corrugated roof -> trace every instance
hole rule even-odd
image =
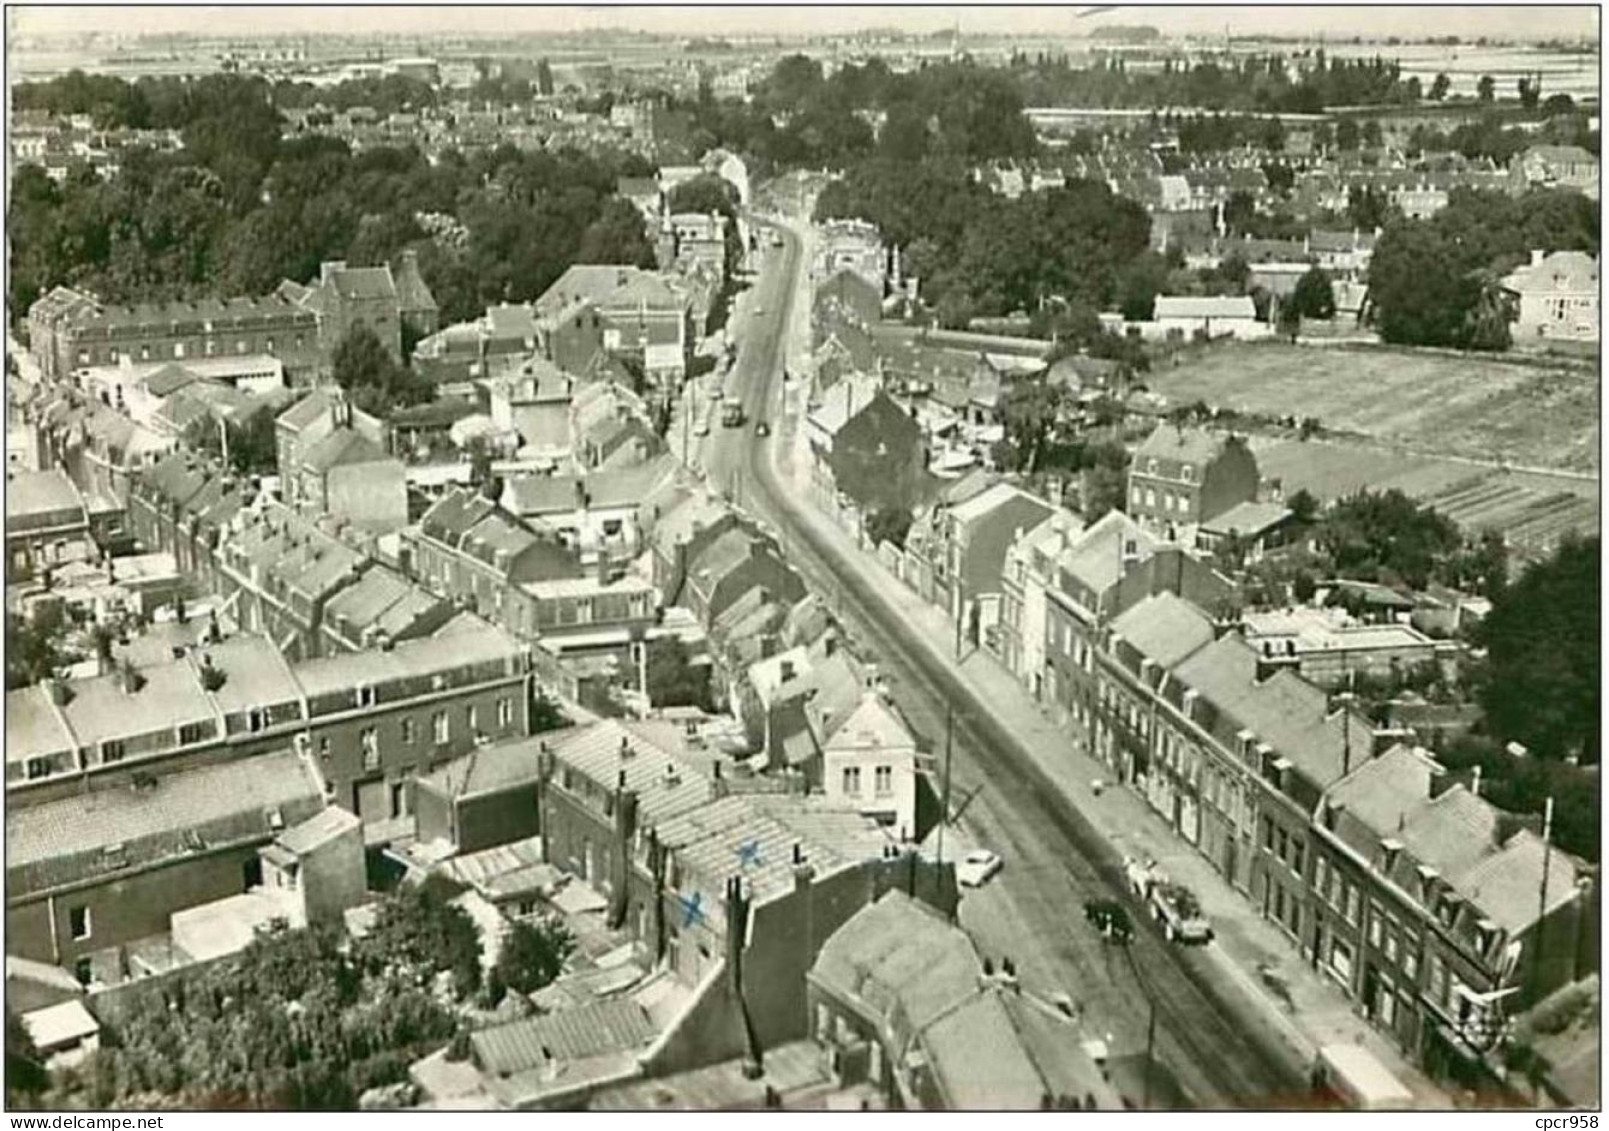
[[[612,1052],[627,1052],[648,1044],[658,1033],[645,1009],[630,998],[599,1001],[544,1016],[479,1030],[471,1035],[474,1060],[487,1074],[506,1077],[555,1062],[573,1061]]]

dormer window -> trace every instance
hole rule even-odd
[[[359,708],[373,708],[377,702],[377,696],[376,689],[372,686],[363,686],[356,689],[357,701]]]
[[[1184,464],[1181,468],[1181,478],[1186,482],[1194,482],[1194,470],[1192,465]]]

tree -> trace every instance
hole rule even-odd
[[[1156,296],[1162,293],[1167,284],[1168,268],[1162,257],[1153,252],[1147,252],[1137,258],[1120,273],[1118,287],[1120,309],[1125,319],[1132,321],[1148,321],[1152,318]]]
[[[570,720],[565,716],[559,703],[544,688],[537,686],[532,694],[530,708],[530,728],[532,733],[540,733],[557,729],[570,725]]]
[[[1288,305],[1295,308],[1301,317],[1327,320],[1333,318],[1336,310],[1331,279],[1323,269],[1315,266],[1299,278]]]
[[[898,507],[884,507],[872,513],[866,522],[866,534],[876,546],[888,541],[900,548],[904,547],[913,519],[909,509]]]
[[[1477,85],[1477,92],[1478,100],[1483,103],[1490,103],[1494,101],[1496,85],[1494,77],[1487,74],[1481,76]]]
[[[1425,587],[1437,567],[1462,544],[1456,525],[1439,513],[1420,506],[1398,489],[1377,493],[1361,491],[1335,503],[1326,518],[1318,542],[1332,560],[1337,577],[1386,582],[1401,581],[1416,589]]]
[[[418,978],[427,978],[443,972],[451,973],[454,989],[460,1001],[479,988],[481,977],[481,946],[477,927],[466,911],[449,901],[458,893],[451,883],[432,875],[423,884],[402,886],[380,905],[373,928],[362,941],[366,969],[376,973],[388,966],[400,966]]]
[[[60,604],[46,603],[31,620],[14,611],[6,613],[6,640],[5,651],[6,685],[8,690],[34,685],[54,674],[57,669],[70,661],[70,657],[60,646],[60,638],[65,626]]]
[[[516,920],[503,938],[501,951],[492,972],[506,987],[523,994],[532,993],[550,984],[562,972],[564,962],[576,946],[574,937],[560,920],[546,920],[538,924]]]
[[[347,331],[335,351],[331,362],[336,384],[347,393],[355,407],[382,418],[395,407],[422,403],[433,398],[435,389],[430,382],[399,365],[387,352],[371,328],[357,324]]]
[[[14,1110],[31,1106],[31,1102],[45,1091],[49,1084],[49,1073],[27,1027],[16,1012],[7,1007],[5,1035],[5,1087],[7,1106]]]
[[[1434,78],[1428,93],[1429,100],[1440,102],[1445,99],[1449,91],[1451,83],[1449,76],[1443,72],[1439,72]]]
[[[647,645],[646,682],[650,701],[654,707],[691,706],[707,711],[713,710],[709,667],[692,665],[683,641],[676,637],[667,637]]]
[[[584,230],[576,256],[576,262],[586,264],[623,264],[646,268],[655,267],[655,251],[645,231],[642,215],[630,201],[616,199],[605,205],[603,213]]]
[[[1383,144],[1383,133],[1379,120],[1371,117],[1361,126],[1360,139],[1363,146],[1370,149],[1380,149]]]
[[[1336,127],[1336,147],[1343,152],[1356,150],[1359,144],[1360,136],[1359,127],[1355,119],[1349,117],[1340,119]]]
[[[1356,184],[1349,186],[1347,196],[1347,214],[1355,226],[1366,231],[1371,231],[1385,226],[1393,210],[1389,196],[1383,188]]]
[[[1011,469],[1033,474],[1039,469],[1040,456],[1046,441],[1054,429],[1065,398],[1064,388],[1041,379],[1019,379],[1008,386],[1002,398],[1001,415],[1006,437],[1016,454],[1017,466]]]
[[[1594,538],[1564,540],[1550,559],[1533,566],[1496,598],[1492,611],[1476,631],[1476,641],[1488,650],[1489,666],[1477,689],[1488,728],[1496,737],[1521,741],[1540,758],[1597,763],[1599,739],[1600,653],[1599,591],[1600,541]]]
[[[1301,488],[1292,494],[1287,501],[1287,506],[1296,522],[1304,525],[1311,524],[1317,517],[1320,509],[1318,501],[1307,489]]]
[[[1540,74],[1521,76],[1517,81],[1517,93],[1522,106],[1527,111],[1535,110],[1540,102],[1542,85]]]

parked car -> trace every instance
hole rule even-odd
[[[980,849],[968,853],[956,867],[957,880],[961,886],[977,888],[981,887],[1002,869],[1004,863],[998,855],[988,850]]]
[[[756,428],[756,435],[762,438],[767,437],[772,433],[768,422],[762,420],[757,423]]]
[[[710,425],[707,419],[701,419],[696,425],[693,430],[695,436],[702,437],[708,436],[711,430]]]

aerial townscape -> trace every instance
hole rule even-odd
[[[5,581],[5,1105],[38,1111],[1426,1111],[1600,1108],[1600,16],[1595,8],[254,9],[20,7],[8,13]]]

